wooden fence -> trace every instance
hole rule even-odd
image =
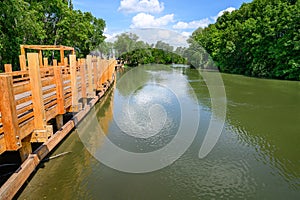
[[[36,142],[42,143],[47,141],[53,136],[53,125],[50,125],[49,121],[56,118],[56,124],[58,131],[63,125],[63,115],[69,112],[78,112],[85,107],[87,103],[87,99],[95,97],[96,92],[100,92],[106,88],[114,79],[114,73],[116,64],[116,60],[106,60],[88,55],[86,59],[76,59],[76,55],[70,55],[69,59],[65,58],[63,63],[57,64],[56,60],[53,61],[53,66],[48,66],[48,59],[43,59],[44,64],[41,64],[41,60],[38,53],[27,53],[27,62],[22,62],[22,71],[11,71],[11,65],[5,65],[5,73],[0,73],[0,154],[6,151],[20,151],[21,159],[25,160],[31,152],[31,143]]]

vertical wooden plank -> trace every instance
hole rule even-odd
[[[27,70],[26,65],[26,59],[25,55],[19,55],[19,57],[20,67],[21,71],[26,71]]]
[[[101,76],[100,71],[101,65],[101,61],[100,57],[97,57],[97,75],[96,86],[96,90],[101,86],[100,82]]]
[[[25,50],[24,45],[20,45],[21,56],[22,55],[26,56],[25,55]]]
[[[54,66],[54,72],[56,88],[57,102],[57,114],[64,114],[65,112],[65,106],[64,108],[65,103],[63,89],[63,82],[62,71],[62,67],[60,66]]]
[[[13,91],[13,81],[12,76],[2,74],[4,75],[0,75],[0,108],[1,111],[3,128],[4,132],[4,136],[7,150],[17,150],[21,147],[20,134],[20,129],[19,129],[17,113],[16,108],[15,97]]]
[[[100,70],[99,75],[100,73],[99,82],[99,86],[102,87],[102,77],[103,75],[105,62],[104,59],[101,59]]]
[[[22,140],[21,144],[22,142],[22,146],[20,150],[19,151],[20,157],[22,162],[24,162],[32,152],[32,148],[30,140],[31,140],[31,135],[26,137]]]
[[[38,54],[36,53],[28,53],[27,55],[28,61],[29,73],[30,81],[32,96],[33,107],[34,117],[34,125],[36,130],[45,129],[46,123],[46,117],[44,105],[43,100],[42,86],[41,79],[39,64]]]
[[[41,67],[43,67],[43,59],[42,50],[40,50],[38,51],[39,65]]]
[[[61,65],[64,65],[64,52],[63,48],[60,48],[60,61]]]
[[[55,59],[53,59],[53,66],[57,66],[57,60]]]
[[[87,103],[87,89],[86,74],[86,66],[84,60],[81,59],[80,62],[81,67],[80,67],[81,83],[82,91],[83,105],[85,107]]]
[[[60,130],[63,126],[63,116],[64,115],[60,114],[56,116],[56,125],[58,130]]]
[[[5,64],[4,66],[5,72],[12,72],[12,65],[10,64]]]
[[[48,58],[43,58],[44,63],[44,67],[48,67]]]
[[[106,67],[105,77],[105,81],[106,83],[109,79],[109,67],[110,61],[109,60],[105,61],[107,62]]]
[[[94,85],[93,82],[93,77],[92,72],[93,74],[92,65],[92,56],[90,55],[88,55],[86,61],[87,66],[88,80],[88,97],[89,97],[93,98],[95,95],[93,85]]]
[[[94,55],[93,60],[93,87],[94,93],[97,87],[98,74],[97,70],[98,66],[98,61],[96,57]]]
[[[77,112],[78,110],[78,93],[77,82],[77,78],[76,61],[76,55],[71,55],[69,56],[70,64],[70,70],[71,80],[72,98],[72,110],[73,112]]]
[[[66,56],[64,59],[64,66],[68,66],[68,58]]]

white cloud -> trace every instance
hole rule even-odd
[[[164,9],[164,4],[163,2],[159,2],[159,0],[121,0],[118,10],[119,11],[127,13],[136,13],[140,12],[153,13],[159,13],[163,11]]]
[[[230,12],[230,13],[235,10],[236,10],[236,9],[232,7],[228,7],[228,8],[219,12],[217,16],[212,17],[213,20],[216,21],[218,17],[222,16],[225,12]]]
[[[109,31],[106,27],[104,30],[104,34],[102,34],[106,37],[105,40],[107,42],[114,42],[116,40],[116,36],[120,34],[122,32],[119,32],[109,33]]]
[[[139,37],[139,39],[150,44],[156,44],[158,40],[159,41],[162,41],[171,45],[172,46],[176,47],[175,48],[180,46],[183,47],[187,47],[188,45],[187,41],[187,37],[183,36],[181,33],[170,30],[157,28],[146,28],[144,29],[132,29],[131,32],[137,34]]]
[[[192,35],[192,32],[183,32],[181,33],[184,37],[188,37],[187,38]]]
[[[199,27],[202,27],[203,28],[208,26],[211,22],[212,21],[207,18],[203,19],[197,21],[185,22],[181,22],[181,21],[174,25],[173,28],[176,29],[195,29]]]
[[[221,16],[226,12],[231,12],[237,9],[234,9],[236,8],[230,7],[226,9],[221,11],[215,16],[210,17],[210,19],[208,18],[203,19],[199,20],[197,20],[189,22],[184,22],[180,21],[178,22],[174,25],[173,26],[174,29],[182,29],[180,30],[189,29],[196,29],[200,27],[204,28],[208,26],[210,24],[216,22],[217,18]]]
[[[174,21],[174,14],[169,14],[162,17],[156,18],[152,15],[144,13],[140,13],[138,14],[132,18],[132,23],[130,26],[130,28],[152,28],[157,27],[155,28],[162,27],[163,27]]]

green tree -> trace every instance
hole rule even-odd
[[[254,0],[253,2],[242,5],[240,9],[228,14],[228,12],[218,18],[216,23],[208,26],[205,30],[200,29],[194,32],[191,39],[195,40],[198,44],[206,49],[222,72],[243,74],[251,76],[283,79],[300,80],[300,40],[299,36],[300,24],[300,5],[299,1],[287,0]]]

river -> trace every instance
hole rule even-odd
[[[18,196],[18,199],[140,199],[231,199],[300,199],[300,82],[260,79],[214,72],[207,72],[222,78],[225,86],[209,87],[207,75],[191,68],[158,65],[154,66],[143,66],[126,70],[117,74],[117,82],[74,131],[51,155],[55,155],[64,152],[72,152],[58,158],[42,163]],[[220,134],[214,129],[214,139],[207,155],[199,156],[199,151],[206,141],[210,122],[215,127],[222,125]],[[226,116],[222,117],[220,110],[226,111]],[[216,103],[216,114],[213,109],[214,99]],[[225,107],[219,102],[227,100]],[[221,92],[213,92],[214,88],[218,88]],[[223,88],[226,92],[226,99],[222,92]]]

